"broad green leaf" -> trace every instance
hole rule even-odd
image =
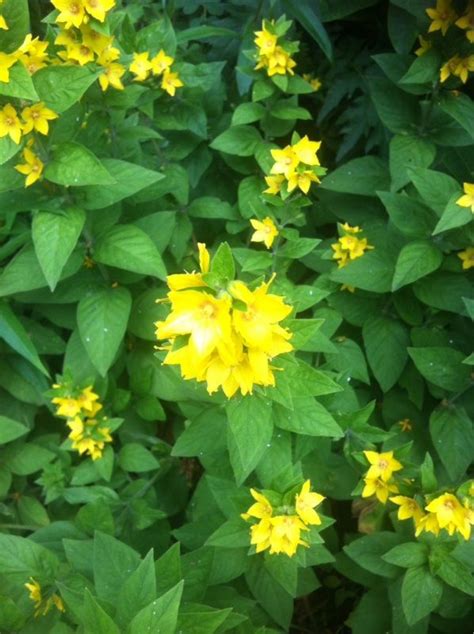
[[[465,410],[454,405],[441,406],[432,413],[430,419],[430,434],[435,448],[451,479],[455,482],[461,478],[471,463],[474,455],[474,431],[472,422]]]
[[[30,33],[30,22],[28,0],[4,0],[1,9],[1,13],[5,20],[8,26],[8,30],[2,30],[0,40],[0,51],[4,51],[8,53],[12,53],[17,50],[24,40],[27,34]]]
[[[84,225],[86,216],[83,210],[75,207],[68,207],[61,213],[53,213],[46,211],[39,211],[33,216],[32,229],[32,236],[36,254],[42,270],[51,290],[54,291],[64,267],[75,247]]]
[[[233,280],[235,276],[235,266],[232,252],[227,242],[222,242],[217,251],[213,257],[211,263],[210,274],[223,283],[226,283]]]
[[[326,353],[326,358],[331,368],[343,372],[347,372],[351,378],[361,381],[366,384],[370,383],[365,357],[359,345],[353,340],[346,338],[341,338],[342,340],[336,340],[335,345],[337,350],[335,354]]]
[[[443,259],[443,254],[435,245],[427,241],[416,241],[408,244],[401,249],[396,265],[392,285],[392,291],[395,291],[402,287],[428,275],[440,267]]]
[[[119,628],[91,594],[87,588],[84,594],[84,604],[82,612],[84,634],[120,634]]]
[[[52,582],[58,566],[58,561],[55,555],[51,551],[29,539],[12,535],[0,534],[0,568],[3,575],[16,575],[16,578],[22,580],[30,576],[49,580]]]
[[[119,455],[119,463],[122,469],[126,471],[138,473],[159,469],[159,462],[151,452],[139,443],[126,443],[121,449]]]
[[[410,568],[424,565],[428,561],[429,548],[424,544],[416,542],[409,542],[396,546],[382,556],[382,559],[387,562],[403,568]]]
[[[107,534],[97,531],[94,536],[93,553],[93,570],[95,586],[98,597],[115,605],[117,597],[123,585],[130,576],[138,567],[140,563],[140,558],[137,552],[122,542]]]
[[[0,82],[0,95],[26,100],[38,101],[38,96],[35,90],[30,74],[21,62],[18,62],[9,69],[9,83]],[[4,32],[2,30],[2,38]]]
[[[92,292],[84,297],[79,303],[77,311],[77,321],[81,340],[93,364],[102,376],[106,375],[107,371],[113,362],[125,333],[131,308],[131,296],[128,289],[120,287],[112,289],[102,289]]]
[[[0,139],[0,165],[2,165],[8,161],[16,154],[21,150],[21,146],[13,142],[9,136],[5,136]]]
[[[407,172],[407,168],[419,167],[426,168],[430,166],[436,155],[436,149],[435,145],[424,139],[414,136],[395,135],[390,141],[389,156],[389,161],[390,173],[392,181],[392,191],[397,191],[404,186],[410,181],[410,177]]]
[[[345,192],[362,195],[375,196],[378,190],[388,190],[390,185],[390,177],[387,168],[386,163],[377,157],[371,156],[354,159],[330,172],[322,181],[320,187],[335,192]]]
[[[74,142],[67,142],[57,147],[53,154],[53,158],[47,165],[44,172],[45,178],[57,184],[69,187],[71,186],[76,187],[90,185],[110,186],[116,184],[116,180],[107,170],[102,163],[91,151],[81,144]]]
[[[196,604],[186,602],[180,609],[177,626],[177,632],[187,632],[195,634],[211,634],[229,630],[229,626],[232,627],[229,616],[232,612],[232,608],[218,609],[210,607],[206,605]],[[229,562],[231,557],[227,556],[224,561]]]
[[[336,268],[330,273],[330,278],[335,281],[375,293],[385,293],[390,291],[395,261],[394,263],[392,254],[387,249],[375,248],[376,249],[365,252],[363,256],[352,261],[347,265],[342,268]]]
[[[392,532],[380,531],[361,537],[356,538],[348,545],[343,548],[344,552],[361,567],[377,575],[385,577],[396,577],[399,573],[399,569],[394,565],[383,560],[382,556],[404,541],[402,536]]]
[[[469,367],[463,364],[465,355],[459,351],[449,347],[412,347],[407,349],[410,356],[414,362],[417,368],[426,380],[446,390],[454,392],[460,391],[466,387],[469,381],[470,373]]]
[[[186,427],[176,440],[172,449],[171,455],[189,457],[203,455],[221,454],[226,448],[226,443],[225,432],[226,420],[224,415],[220,408],[215,409],[209,408],[194,418],[189,426]]]
[[[243,103],[238,105],[233,114],[232,119],[232,126],[242,125],[254,122],[259,120],[265,115],[266,111],[265,107],[261,104],[255,103],[249,102],[251,103]]]
[[[229,128],[215,138],[210,145],[211,148],[228,154],[240,156],[249,156],[253,155],[258,145],[262,140],[260,134],[257,129],[250,126],[240,125]]]
[[[210,196],[205,196],[193,200],[189,206],[188,210],[189,216],[200,218],[218,219],[222,220],[224,219],[235,220],[239,218],[238,214],[234,210],[230,204],[216,197]]]
[[[92,83],[97,79],[99,72],[92,72],[88,66],[79,66],[53,65],[41,69],[34,74],[33,79],[33,83],[40,100],[59,115],[67,110],[80,99]]]
[[[474,577],[468,567],[452,556],[448,556],[443,559],[436,573],[444,582],[451,586],[472,597],[474,597]]]
[[[428,568],[422,566],[410,568],[405,574],[402,585],[402,606],[407,622],[410,626],[416,623],[436,609],[441,598],[442,592],[442,585],[439,580],[432,576]]]
[[[180,551],[180,543],[176,543],[168,549],[155,563],[156,581],[158,594],[164,593],[173,588],[182,578]]]
[[[369,80],[369,87],[372,100],[376,110],[383,124],[392,132],[396,134],[413,135],[416,131],[418,126],[420,115],[420,108],[418,99],[415,95],[410,95],[396,87],[390,80],[383,78],[375,78]],[[379,186],[378,189],[389,189],[383,188]]]
[[[470,99],[468,95],[458,92],[454,93],[454,92],[445,92],[440,99],[439,105],[444,112],[445,112],[462,126],[474,141],[474,102]]]
[[[116,619],[122,627],[127,626],[134,616],[141,610],[151,603],[156,596],[156,583],[155,566],[153,558],[153,549],[146,556],[137,568],[128,578],[120,589],[117,599],[117,608]]]
[[[163,280],[166,278],[166,269],[160,254],[150,237],[141,229],[134,225],[116,225],[107,231],[97,242],[94,249],[94,259],[103,264],[145,275],[153,276]]]
[[[24,443],[7,447],[3,455],[4,463],[10,470],[13,474],[21,476],[30,475],[39,471],[52,461],[55,456],[53,452],[37,444],[31,443]]]
[[[23,494],[18,501],[18,512],[22,523],[26,525],[40,527],[48,526],[50,523],[50,519],[46,510],[39,500]]]
[[[296,19],[309,34],[322,50],[327,59],[331,62],[333,58],[333,53],[331,41],[320,19],[319,7],[309,0],[300,0],[297,4],[288,0],[283,0],[283,6],[290,16]]]
[[[277,427],[299,434],[318,437],[329,437],[340,438],[343,434],[341,429],[327,409],[313,398],[293,398],[294,408],[292,410],[279,404],[274,404],[274,422]]]
[[[292,616],[293,606],[293,599],[285,589],[273,578],[265,567],[263,558],[253,557],[250,560],[249,567],[246,573],[245,578],[252,593],[259,603],[283,629],[284,631],[288,632]]]
[[[307,120],[311,119],[311,115],[309,111],[304,108],[300,107],[292,100],[280,100],[271,108],[271,116],[284,120],[291,120],[298,119]]]
[[[410,86],[413,84],[428,84],[428,89],[438,78],[440,63],[440,54],[435,49],[431,49],[421,56],[418,56],[413,62],[407,71],[399,81],[399,84]]]
[[[245,397],[237,398],[230,401],[226,407],[226,411],[228,419],[227,438],[229,454],[237,483],[242,484],[249,474],[256,466],[271,441],[273,430],[273,424],[271,419],[272,407],[272,402],[259,396],[251,395]]]
[[[206,545],[224,548],[233,548],[248,547],[249,543],[249,526],[241,520],[237,519],[235,520],[230,520],[221,525],[206,541]]]
[[[45,375],[49,376],[48,371],[40,360],[38,353],[22,323],[18,319],[8,303],[0,302],[0,338],[4,340],[12,348],[31,363]]]
[[[17,439],[18,438],[27,434],[30,430],[22,424],[8,417],[0,415],[0,444],[5,444]]]
[[[159,598],[154,600],[146,607],[141,610],[133,619],[130,624],[129,630],[129,634],[143,634],[146,632],[174,632],[178,621],[178,615],[183,589],[183,582],[181,581],[175,586]]]
[[[364,325],[362,331],[365,348],[369,364],[377,380],[384,392],[389,391],[398,380],[405,366],[408,356],[406,348],[409,342],[408,332],[401,322],[385,317],[371,317]]]
[[[473,215],[471,209],[462,207],[456,204],[456,200],[461,196],[461,190],[459,193],[454,195],[452,199],[447,204],[433,232],[434,235],[468,224],[473,220]]]
[[[450,176],[441,172],[417,167],[409,169],[409,174],[410,178],[421,197],[430,207],[440,215],[444,210],[451,197],[460,191],[460,185]]]
[[[434,225],[436,221],[436,216],[428,207],[419,201],[406,195],[386,192],[377,192],[377,193],[388,213],[391,221],[402,233],[411,238],[426,238],[430,236]]]

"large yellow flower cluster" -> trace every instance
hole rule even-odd
[[[358,227],[352,227],[347,223],[339,225],[343,233],[336,243],[332,244],[331,247],[334,252],[332,256],[338,263],[338,268],[342,268],[348,264],[351,261],[363,256],[366,251],[375,248],[368,244],[367,238],[359,238],[355,235],[363,231]]]
[[[311,483],[308,479],[303,485],[299,493],[295,494],[295,499],[293,505],[285,505],[274,509],[267,497],[251,488],[250,493],[256,501],[241,517],[248,522],[253,518],[258,519],[259,523],[255,523],[250,527],[251,544],[255,545],[257,553],[268,549],[271,554],[283,553],[290,557],[295,555],[299,545],[309,547],[308,543],[301,538],[301,531],[309,531],[308,526],[321,524],[321,519],[315,510],[325,498],[321,495],[311,490]]]
[[[107,417],[96,418],[96,416],[103,406],[98,402],[99,396],[93,392],[92,386],[88,386],[82,389],[74,389],[68,385],[54,384],[53,389],[56,394],[51,400],[57,407],[56,415],[67,418],[66,425],[71,429],[68,437],[72,444],[72,449],[76,450],[80,455],[87,454],[94,460],[101,458],[106,443],[113,441],[110,433],[110,428],[106,426]]]
[[[274,75],[294,75],[294,69],[296,62],[291,58],[291,53],[288,48],[278,43],[279,37],[275,32],[274,23],[263,21],[261,31],[256,31],[254,41],[258,49],[256,70],[261,69],[266,69],[267,75],[270,77]],[[291,48],[295,48],[293,43]]]
[[[265,180],[268,187],[264,192],[273,195],[280,193],[285,196],[299,188],[304,194],[308,193],[313,182],[320,182],[319,176],[323,175],[326,171],[321,166],[317,154],[322,142],[310,141],[306,134],[304,137],[298,140],[292,145],[288,145],[282,149],[272,149],[271,153],[274,163],[270,171],[270,175],[266,176]]]
[[[150,75],[157,76],[161,76],[161,88],[167,92],[171,96],[175,96],[176,89],[184,85],[180,78],[178,73],[171,70],[172,65],[174,62],[174,57],[168,56],[162,48],[154,57],[150,59],[149,52],[139,53],[134,53],[133,61],[130,66],[130,70],[135,76],[134,81],[146,81]]]
[[[189,380],[205,381],[210,394],[221,388],[229,399],[239,390],[244,395],[252,393],[254,385],[272,386],[276,383],[271,363],[274,358],[293,349],[290,332],[279,324],[291,313],[292,307],[286,304],[281,297],[268,292],[272,280],[263,283],[253,291],[242,281],[233,281],[217,292],[211,289],[205,281],[210,268],[210,256],[204,244],[198,244],[201,273],[187,273],[168,276],[167,281],[170,291],[167,296],[172,311],[165,320],[156,322],[156,339],[170,341],[164,364],[179,365],[184,379]]]
[[[35,610],[35,617],[44,616],[50,611],[53,606],[60,612],[65,612],[65,607],[61,598],[57,593],[53,593],[48,596],[44,596],[43,593],[42,588],[38,581],[31,576],[29,582],[24,584],[25,588],[29,591],[29,599],[34,602]]]

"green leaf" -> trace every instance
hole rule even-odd
[[[415,136],[396,135],[390,140],[389,157],[389,161],[390,173],[392,181],[392,191],[396,191],[403,187],[410,181],[410,177],[407,172],[407,168],[419,167],[428,168],[435,158],[436,154],[436,147],[433,143]]]
[[[413,285],[413,290],[416,297],[422,302],[429,306],[459,314],[466,314],[466,307],[462,299],[468,300],[474,297],[472,284],[468,281],[466,276],[462,274],[456,274],[442,271],[433,274],[426,278],[420,280]]]
[[[337,351],[336,354],[326,353],[326,358],[331,368],[335,369],[341,372],[347,372],[351,378],[361,381],[366,384],[370,383],[366,361],[363,353],[359,345],[353,340],[345,338],[341,340],[336,339],[335,343]]]
[[[4,463],[10,470],[13,474],[21,476],[30,475],[40,470],[53,460],[55,454],[39,445],[32,443],[26,443],[18,445],[11,446],[6,449],[3,455]]]
[[[126,627],[137,613],[151,603],[156,596],[156,582],[155,567],[153,557],[153,549],[146,556],[135,571],[130,575],[121,588],[117,600],[117,608],[116,619],[122,627]]]
[[[94,258],[97,262],[141,274],[153,276],[163,280],[166,278],[166,269],[160,254],[150,237],[141,229],[132,224],[127,225],[116,225],[107,231],[97,242],[94,249]]]
[[[444,582],[466,594],[474,597],[474,577],[468,568],[462,563],[452,556],[446,556],[443,560],[436,573]]]
[[[4,137],[0,138],[0,165],[2,165],[8,161],[20,151],[22,145],[15,144],[9,136]]]
[[[286,408],[279,404],[274,404],[274,422],[277,427],[300,434],[317,437],[330,437],[339,438],[343,436],[342,430],[331,415],[326,408],[313,398],[306,398],[293,398],[294,405],[293,409]]]
[[[472,211],[468,208],[460,207],[462,206],[456,204],[456,199],[457,201],[461,194],[459,191],[447,204],[436,226],[433,231],[433,235],[436,235],[442,232],[466,225],[472,221],[473,217]]]
[[[206,541],[206,545],[222,548],[234,548],[249,547],[249,526],[245,524],[242,520],[237,519],[235,520],[230,520],[221,525]]]
[[[284,120],[293,120],[297,119],[308,120],[312,118],[310,112],[304,108],[298,106],[291,100],[281,100],[272,106],[271,111],[271,116]]]
[[[214,196],[203,196],[192,201],[188,209],[189,216],[200,218],[237,220],[239,217],[230,204]]]
[[[444,173],[432,170],[420,168],[409,169],[410,178],[421,197],[428,205],[439,214],[443,212],[447,204],[452,196],[460,192],[460,187],[456,180]]]
[[[437,608],[442,594],[442,584],[435,578],[434,578],[426,567],[421,566],[408,569],[405,575],[402,584],[402,606],[408,625],[413,625],[432,612]]]
[[[54,291],[65,265],[76,245],[84,225],[86,216],[83,210],[75,207],[68,207],[61,214],[44,211],[39,211],[33,216],[32,229],[32,236],[36,254],[42,270],[51,290]]]
[[[404,286],[424,277],[439,268],[443,260],[443,254],[436,246],[427,241],[416,241],[408,244],[402,248],[396,263],[392,286],[392,291],[395,291]]]
[[[232,126],[242,125],[255,122],[261,119],[265,115],[266,111],[265,107],[261,104],[249,102],[250,103],[243,103],[238,105],[235,110],[232,117]]]
[[[268,614],[282,627],[288,633],[293,610],[293,599],[288,593],[270,574],[264,564],[263,558],[253,557],[250,560],[249,567],[246,573],[246,580],[253,595]]]
[[[30,576],[49,579],[52,582],[58,566],[58,561],[55,555],[51,551],[29,539],[12,535],[0,534],[0,568],[3,575],[15,575],[23,580]]]
[[[38,96],[36,92],[31,78],[29,73],[21,62],[17,62],[10,69],[9,83],[0,82],[0,95],[21,99],[34,101],[38,101]]]
[[[213,409],[208,408],[201,414],[195,417],[192,421],[178,437],[173,446],[171,454],[175,456],[191,457],[193,456],[219,454],[226,450],[225,428],[226,424],[226,420],[220,408]]]
[[[232,608],[220,609],[212,608],[206,605],[202,605],[193,603],[185,603],[180,610],[177,627],[176,631],[191,634],[211,634],[229,630],[230,620],[227,624],[228,616],[232,613]],[[227,563],[230,558],[226,558]]]
[[[421,347],[415,348],[408,348],[408,352],[415,364],[417,368],[424,378],[435,385],[449,391],[456,392],[465,388],[469,381],[470,375],[469,367],[463,364],[465,355],[459,351],[448,347]]]
[[[222,242],[220,245],[211,262],[210,273],[218,279],[222,283],[226,283],[234,279],[235,275],[235,266],[232,251],[227,242]]]
[[[126,443],[121,449],[119,455],[119,463],[122,469],[126,471],[138,473],[159,469],[159,462],[151,452],[142,445],[138,443]]]
[[[230,458],[237,484],[242,484],[247,477],[256,466],[270,443],[273,431],[273,426],[271,418],[272,404],[269,400],[254,395],[233,399],[225,406],[228,419],[227,439]]]
[[[146,632],[174,632],[178,621],[178,613],[183,590],[183,580],[163,595],[144,608],[135,616],[130,624],[129,630],[129,634],[143,634]]]
[[[410,86],[414,84],[429,84],[428,88],[438,79],[440,62],[440,55],[435,49],[431,49],[423,55],[416,58],[410,66],[406,73],[401,78],[399,81],[400,84]]]
[[[438,407],[430,416],[430,434],[435,448],[452,481],[457,481],[462,477],[471,463],[474,452],[474,432],[472,422],[464,409],[451,405]]]
[[[333,54],[331,41],[321,21],[318,6],[310,0],[301,0],[297,3],[287,0],[283,0],[283,5],[288,14],[298,21],[301,25],[309,34],[319,46],[329,61],[331,62],[333,58]]]
[[[158,594],[161,594],[173,588],[182,578],[180,551],[180,543],[175,543],[155,562],[155,566],[157,589]]]
[[[258,145],[262,140],[258,131],[253,127],[242,125],[237,125],[226,130],[215,138],[210,145],[211,148],[225,153],[244,157],[253,155]]]
[[[385,393],[389,391],[398,380],[405,366],[408,357],[406,348],[409,343],[408,333],[402,323],[386,317],[372,317],[365,322],[362,331],[368,362],[376,378]]]
[[[8,417],[0,415],[0,444],[5,444],[17,439],[18,438],[27,434],[30,430],[22,424]]]
[[[8,53],[12,53],[17,50],[24,40],[26,35],[31,32],[30,23],[28,0],[5,0],[2,5],[1,13],[8,25],[8,31],[2,30],[0,40],[0,51],[4,51]]]
[[[390,217],[391,222],[395,225],[400,232],[411,238],[425,238],[430,236],[434,225],[436,216],[428,207],[419,201],[404,194],[398,194],[386,192],[377,192]]]
[[[452,93],[445,92],[441,97],[439,104],[440,108],[462,126],[473,140],[474,138],[474,103],[467,95],[460,92]]]
[[[369,84],[370,94],[376,110],[383,124],[392,132],[396,134],[411,135],[415,133],[417,129],[420,116],[420,108],[417,96],[408,94],[396,87],[390,80],[383,78],[369,79]],[[383,188],[379,186],[378,189],[389,189]]]
[[[322,181],[320,187],[331,191],[371,196],[375,196],[378,190],[388,190],[390,186],[390,177],[387,168],[386,163],[377,157],[371,156],[354,159],[330,172]]]
[[[110,158],[103,158],[102,164],[108,172],[116,181],[113,187],[104,187],[100,185],[90,185],[85,187],[80,191],[83,198],[81,203],[87,209],[100,209],[109,206],[126,198],[130,197],[160,181],[164,178],[163,174],[159,172],[150,170],[138,165],[124,161]]]
[[[395,533],[389,532],[381,531],[357,538],[343,549],[347,555],[361,567],[377,575],[388,577],[396,577],[399,573],[399,569],[394,565],[383,560],[382,556],[396,546],[403,542],[403,537]]]
[[[88,589],[86,589],[84,595],[84,604],[82,612],[83,628],[84,634],[121,634],[119,629],[112,619],[97,602]]]
[[[426,544],[415,542],[401,544],[396,546],[382,556],[382,559],[387,562],[403,568],[410,568],[424,565],[427,562],[429,550]]]
[[[39,97],[39,100],[43,102],[56,113],[61,114],[67,110],[80,99],[92,83],[98,78],[99,72],[92,72],[88,66],[65,66],[53,65],[41,69],[34,74],[33,79],[34,86]]]
[[[113,185],[117,182],[110,174],[98,158],[86,147],[75,142],[67,142],[57,147],[53,153],[53,159],[47,165],[44,172],[45,178],[59,185],[79,187],[89,185],[100,185],[102,186]]]
[[[78,326],[81,339],[91,361],[102,376],[106,375],[107,371],[113,362],[125,333],[131,308],[131,296],[128,289],[120,287],[112,289],[100,289],[85,296],[79,303],[77,313]]]
[[[0,338],[4,340],[7,344],[27,360],[44,374],[49,377],[49,373],[39,358],[38,353],[23,325],[18,319],[8,303],[0,302]]]
[[[95,587],[99,598],[109,602],[114,606],[116,603],[116,599],[123,585],[130,576],[138,567],[140,563],[140,558],[136,551],[113,537],[102,532],[96,531],[94,538],[93,553],[93,570]]]

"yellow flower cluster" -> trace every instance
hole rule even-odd
[[[275,75],[294,75],[293,68],[297,65],[287,48],[278,43],[279,36],[275,33],[273,23],[263,21],[261,31],[256,31],[254,41],[258,49],[257,56],[257,64],[254,70],[265,69],[269,77]]]
[[[451,536],[457,531],[465,540],[469,540],[471,533],[471,527],[474,523],[474,508],[466,497],[464,506],[455,494],[446,492],[433,499],[424,506],[424,511],[414,498],[403,496],[390,497],[391,502],[399,506],[398,515],[399,520],[413,519],[415,527],[415,536],[419,535],[423,532],[430,532],[437,536],[443,528]]]
[[[474,72],[474,54],[464,57],[456,55],[449,59],[440,69],[440,78],[441,82],[445,82],[451,75],[459,78],[463,84],[467,82],[470,72]]]
[[[363,498],[375,496],[382,504],[386,503],[388,498],[391,493],[398,493],[398,487],[392,475],[403,468],[402,464],[394,458],[393,451],[380,453],[373,451],[364,451],[364,454],[371,466],[364,476],[364,487],[362,493]]]
[[[303,77],[304,80],[308,82],[313,89],[314,93],[320,90],[322,86],[322,82],[321,81],[318,77],[314,77],[312,74],[308,73],[304,73],[302,77]]]
[[[280,234],[272,218],[267,217],[260,221],[256,219],[251,219],[250,222],[252,226],[255,230],[251,237],[251,242],[263,242],[268,250],[270,249],[275,239]]]
[[[80,455],[87,454],[94,460],[101,458],[106,443],[111,442],[110,428],[106,426],[107,417],[96,418],[97,413],[102,409],[102,405],[98,402],[99,396],[92,391],[92,386],[88,386],[80,390],[71,389],[67,386],[54,383],[53,388],[59,395],[52,398],[52,403],[57,405],[56,415],[67,418],[66,425],[71,429],[68,437],[72,442],[72,449],[76,450]]]
[[[275,378],[271,361],[279,355],[291,351],[293,347],[289,341],[291,333],[279,323],[290,314],[292,307],[284,303],[283,297],[267,293],[272,280],[263,283],[252,292],[242,281],[233,281],[217,292],[211,289],[205,280],[210,268],[210,256],[204,244],[198,244],[201,273],[188,273],[167,276],[169,291],[167,298],[171,306],[171,312],[165,320],[156,322],[156,337],[160,340],[169,340],[170,344],[163,349],[169,350],[163,364],[179,365],[184,379],[189,380],[205,381],[210,394],[221,388],[229,399],[239,390],[244,395],[252,393],[254,385],[275,386]]]
[[[255,545],[257,554],[268,549],[271,554],[283,553],[290,557],[295,555],[299,545],[309,547],[308,543],[301,538],[301,532],[309,530],[308,526],[321,524],[321,519],[314,509],[320,505],[325,497],[311,490],[311,483],[308,479],[303,485],[300,492],[296,494],[294,504],[281,506],[274,509],[267,497],[251,488],[250,493],[256,501],[241,517],[248,522],[251,518],[259,519],[258,523],[253,524],[250,529],[251,544]]]
[[[58,594],[54,593],[47,597],[43,597],[41,585],[34,578],[30,577],[29,583],[25,583],[24,585],[29,592],[29,598],[35,603],[35,617],[44,616],[48,613],[53,606],[60,612],[65,612],[64,604],[61,598]]]
[[[319,177],[326,172],[321,166],[317,154],[322,142],[310,141],[307,135],[292,145],[288,145],[282,149],[272,149],[271,153],[274,163],[270,171],[270,175],[266,176],[265,180],[268,187],[264,192],[273,195],[280,193],[286,195],[298,188],[305,194],[307,194],[313,182],[320,183]]]
[[[116,0],[51,0],[52,5],[60,12],[55,21],[59,23],[64,23],[66,29],[73,27],[77,28],[84,24],[89,22],[90,18],[94,18],[100,22],[104,22],[107,14],[116,4]]]
[[[149,52],[139,53],[134,53],[133,61],[130,66],[130,70],[135,76],[134,81],[146,81],[150,75],[162,77],[161,84],[161,88],[171,96],[175,96],[176,89],[184,85],[177,72],[172,72],[171,67],[174,62],[174,57],[168,56],[162,48],[154,57],[150,59]]]
[[[339,238],[337,242],[331,245],[331,247],[334,252],[332,256],[338,263],[338,268],[341,268],[345,266],[351,261],[363,256],[365,251],[373,249],[374,247],[368,244],[367,238],[357,238],[355,234],[361,233],[363,231],[358,226],[352,227],[347,223],[339,225],[344,234]]]

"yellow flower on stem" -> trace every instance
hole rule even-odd
[[[315,77],[308,73],[304,73],[306,74],[303,74],[303,79],[308,82],[313,89],[314,93],[321,89],[322,83],[319,78]]]
[[[469,208],[474,214],[474,183],[469,183],[465,182],[463,185],[463,189],[464,193],[461,197],[456,200],[456,204],[462,207]]]
[[[268,249],[270,249],[275,239],[279,234],[279,232],[272,218],[267,217],[260,221],[256,219],[251,219],[250,222],[255,231],[251,237],[251,242],[263,242]]]
[[[321,525],[321,519],[314,509],[321,504],[325,497],[315,492],[311,492],[311,484],[310,480],[306,480],[302,487],[300,492],[296,496],[296,501],[295,506],[297,514],[305,524],[314,525]]]
[[[38,131],[40,134],[47,135],[49,131],[49,121],[59,118],[57,114],[49,108],[45,107],[44,103],[41,102],[32,106],[24,108],[21,115],[23,120],[23,133],[26,134],[34,130]]]
[[[198,243],[200,269],[202,273],[194,273],[174,274],[167,276],[167,283],[170,290],[178,291],[190,288],[205,287],[206,285],[202,278],[202,274],[209,272],[210,260],[209,253],[204,243]]]
[[[307,543],[301,539],[301,531],[307,531],[309,530],[297,515],[283,515],[274,517],[269,520],[272,526],[272,530],[270,538],[270,554],[276,554],[283,553],[290,557],[295,555],[299,545],[308,547]]]
[[[43,172],[44,165],[40,158],[31,150],[29,148],[25,148],[22,153],[25,163],[16,165],[15,168],[18,172],[26,176],[25,187],[29,187],[39,180]]]
[[[285,180],[284,174],[273,175],[265,176],[265,180],[268,188],[263,191],[263,193],[274,195],[278,194],[281,190],[281,186]]]
[[[299,162],[303,163],[310,166],[318,166],[321,165],[317,156],[317,152],[321,146],[321,142],[310,141],[307,135],[304,135],[297,143],[292,146],[292,149]]]
[[[430,17],[432,21],[427,32],[434,32],[440,30],[444,37],[451,24],[455,22],[457,16],[451,5],[451,0],[437,0],[435,8],[430,8],[426,9],[426,13]]]
[[[451,535],[455,531],[460,533],[466,540],[469,539],[471,530],[468,515],[465,508],[454,494],[444,493],[433,500],[426,506],[426,510],[435,515],[441,529],[446,528]]]
[[[367,478],[372,479],[381,478],[384,482],[388,482],[391,478],[394,472],[403,469],[403,465],[393,457],[393,451],[379,453],[372,451],[364,451],[364,454],[371,466],[366,474]]]
[[[407,418],[402,420],[401,420],[397,423],[400,427],[402,432],[410,432],[412,429],[412,422]]]
[[[298,187],[305,194],[307,194],[311,186],[311,182],[320,182],[320,179],[310,170],[306,170],[302,172],[296,171],[288,175],[288,192],[291,192]]]
[[[110,47],[113,41],[113,36],[107,36],[95,30],[88,24],[83,24],[81,27],[82,43],[93,51],[96,55],[100,55]]]
[[[388,498],[391,493],[398,493],[398,487],[393,483],[389,483],[379,478],[370,478],[366,476],[364,479],[365,485],[362,494],[362,498],[370,497],[374,495],[382,504],[386,504]]]
[[[264,55],[268,55],[273,53],[276,47],[277,43],[277,36],[266,29],[262,22],[262,30],[254,33],[255,37],[254,41],[256,45],[259,49],[260,54]]]
[[[267,67],[267,73],[269,77],[276,75],[294,75],[294,71],[293,69],[296,65],[296,63],[288,52],[280,46],[276,46],[273,52],[270,55],[260,56],[261,63],[257,64],[256,69],[263,67]]]
[[[0,15],[0,29],[5,30],[9,30],[9,28],[5,19],[4,16]]]
[[[86,9],[87,13],[100,22],[104,22],[107,12],[111,10],[115,6],[116,2],[115,0],[83,0],[85,11]]]
[[[347,252],[351,260],[356,259],[364,255],[364,252],[368,249],[374,248],[369,246],[366,238],[359,239],[354,236],[344,236],[339,239],[339,242],[343,250]]]
[[[121,80],[126,71],[125,67],[119,63],[111,62],[106,64],[102,64],[103,69],[103,73],[99,77],[99,82],[102,90],[105,92],[110,86],[117,90],[124,90],[124,86]]]
[[[462,269],[467,270],[474,267],[474,247],[468,247],[466,250],[462,251],[457,254],[458,258],[460,258],[462,262]]]
[[[251,538],[250,543],[256,546],[256,553],[259,553],[269,548],[270,548],[270,541],[272,533],[273,527],[271,521],[267,518],[263,518],[259,523],[254,525],[250,528]]]
[[[152,65],[149,59],[149,55],[148,51],[143,53],[134,53],[132,62],[130,65],[130,70],[135,76],[134,81],[145,81],[148,77],[152,68]]]
[[[283,174],[287,178],[295,170],[299,163],[299,159],[295,153],[293,147],[288,145],[282,149],[271,149],[271,155],[275,162],[271,169],[271,174]]]
[[[419,520],[414,523],[416,528],[415,532],[415,536],[419,536],[423,532],[432,532],[435,536],[439,535],[440,528],[436,514],[432,513],[427,513],[422,516]]]
[[[471,2],[465,14],[461,17],[455,22],[456,26],[466,31],[466,36],[469,42],[474,43],[474,3]]]
[[[152,67],[152,73],[155,75],[160,75],[169,70],[174,61],[173,57],[166,55],[165,51],[162,48],[155,57],[150,60]]]
[[[423,511],[415,500],[406,496],[394,496],[390,497],[390,501],[399,506],[397,514],[399,520],[404,520],[412,518],[416,524],[420,521],[423,516]]]
[[[0,52],[0,82],[9,83],[10,79],[10,68],[17,62],[17,58],[14,56],[6,53]]]
[[[90,419],[82,420],[78,415],[72,419],[68,420],[66,424],[71,430],[68,437],[72,442],[72,448],[77,451],[81,455],[86,454],[90,456],[93,461],[101,458],[106,443],[113,441],[109,427],[102,426],[101,422],[94,419]]]
[[[84,0],[51,0],[54,7],[59,10],[60,13],[56,19],[56,22],[65,24],[66,29],[73,27],[79,28],[84,21],[85,17],[85,13]]]
[[[361,228],[357,226],[353,227],[351,226],[346,222],[347,223],[340,224],[341,229],[346,233],[352,234],[356,234],[362,232]]]
[[[81,44],[76,44],[72,45],[68,48],[65,56],[67,60],[71,60],[76,61],[82,66],[94,61],[95,58],[94,51],[83,43]]]
[[[469,73],[474,71],[474,55],[470,55],[463,58],[458,58],[457,64],[452,72],[452,74],[460,78],[460,79],[463,84],[467,82],[469,75]]]
[[[29,591],[29,598],[34,602],[35,608],[35,617],[44,616],[47,614],[54,605],[58,611],[65,612],[64,604],[60,596],[54,593],[46,599],[43,597],[41,585],[31,576],[29,583],[24,584],[25,588]]]
[[[415,55],[417,56],[421,56],[425,54],[426,52],[432,48],[432,44],[430,40],[424,38],[421,35],[417,37],[420,45],[419,48],[414,51]]]
[[[163,73],[161,84],[161,88],[171,96],[174,96],[177,88],[184,86],[184,84],[179,77],[178,73],[165,70]]]
[[[254,517],[258,519],[270,518],[273,514],[273,510],[272,506],[266,497],[262,494],[251,487],[250,492],[252,496],[256,501],[247,511],[247,512],[241,516],[245,516],[244,519],[248,519],[250,517]]]
[[[331,245],[331,248],[334,252],[331,258],[338,261],[338,268],[342,268],[349,263],[349,255],[347,251],[342,248],[339,242],[338,242]]]

